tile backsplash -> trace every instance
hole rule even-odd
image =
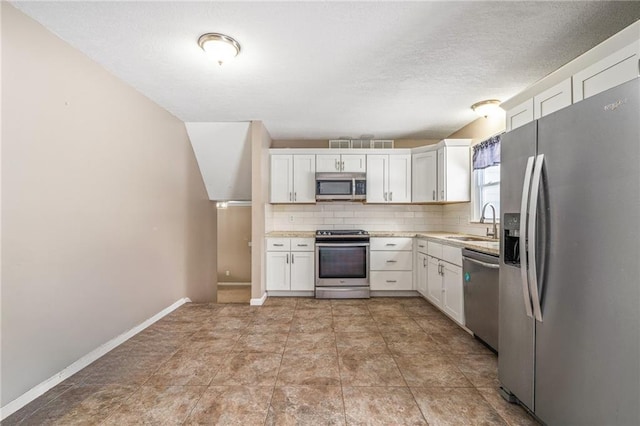
[[[265,209],[266,231],[314,231],[318,229],[364,229],[370,231],[437,231],[452,232],[485,236],[487,227],[491,227],[490,223],[484,224],[470,223],[470,203],[463,203],[443,205],[392,205],[330,202],[314,204],[267,204]]]
[[[266,229],[286,231],[290,230],[305,231],[313,231],[319,229],[364,229],[370,231],[435,231],[440,230],[442,223],[442,206],[436,205],[392,205],[330,202],[311,205],[298,205],[294,204],[280,205],[272,205],[270,209],[266,209]]]

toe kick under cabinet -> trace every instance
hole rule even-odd
[[[413,291],[413,238],[390,237],[388,238],[371,238],[370,243],[370,285],[372,291]]]

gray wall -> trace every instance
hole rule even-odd
[[[2,187],[1,402],[3,406],[109,340],[126,331],[185,296],[197,301],[215,300],[215,210],[208,199],[183,123],[12,7],[2,1]]]

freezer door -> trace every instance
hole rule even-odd
[[[538,210],[538,215],[549,220],[537,233],[540,245],[548,250],[546,269],[540,276],[542,322],[536,322],[535,414],[546,423],[552,425],[633,425],[640,424],[640,272],[640,183],[639,80],[636,79],[543,118],[538,123],[538,150],[544,159],[540,201],[545,205]]]
[[[533,411],[534,367],[534,331],[533,318],[527,316],[525,309],[523,286],[520,267],[505,261],[505,238],[501,238],[499,286],[499,356],[498,361],[500,382],[502,386],[517,396],[519,400]],[[528,159],[536,155],[536,122],[532,122],[503,135],[501,142],[501,224],[505,223],[504,214],[520,214],[523,186]],[[511,238],[509,244],[515,241]]]

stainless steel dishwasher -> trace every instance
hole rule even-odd
[[[499,257],[464,248],[462,252],[463,260],[463,279],[465,326],[473,332],[475,336],[498,352],[498,331],[499,275]]]

